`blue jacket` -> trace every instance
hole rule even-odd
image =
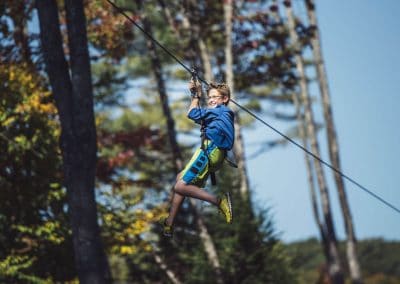
[[[201,125],[201,120],[204,119],[205,129],[205,136],[216,144],[218,148],[227,150],[231,150],[233,146],[234,140],[234,112],[224,105],[219,105],[214,108],[207,109],[199,108],[193,108],[188,114],[188,118]]]

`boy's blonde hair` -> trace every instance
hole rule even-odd
[[[210,82],[207,91],[207,96],[211,89],[215,89],[223,96],[229,97],[228,98],[228,102],[227,100],[226,105],[229,103],[230,99],[230,95],[231,95],[229,86],[225,83],[218,83]]]

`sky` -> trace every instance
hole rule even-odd
[[[316,0],[317,16],[322,43],[322,49],[327,71],[333,111],[339,143],[342,172],[398,208],[400,208],[399,172],[400,148],[400,129],[398,125],[400,121],[400,35],[400,19],[394,11],[400,11],[400,1],[396,0],[373,1],[357,0],[345,0],[328,1]],[[276,229],[280,234],[282,240],[287,242],[301,240],[319,235],[313,218],[305,168],[304,153],[292,144],[265,152],[248,161],[249,176],[253,193],[253,199],[256,205],[270,207]],[[350,182],[346,182],[346,190],[355,227],[355,231],[357,239],[376,238],[383,238],[387,240],[400,240],[400,213],[388,207]],[[250,156],[258,150],[257,142],[279,138],[277,134],[256,121],[255,127],[245,132],[246,155]],[[330,195],[337,235],[342,240],[345,236],[342,217],[335,187],[330,186]],[[267,117],[263,117],[275,127],[283,131],[288,128],[287,124],[276,122]],[[325,167],[325,173],[331,185],[333,175],[331,170]],[[324,151],[321,155],[324,160],[329,161],[324,145]],[[299,8],[299,0],[294,0],[295,8]],[[318,92],[310,91],[317,97]],[[325,136],[321,136],[321,141],[325,140]]]

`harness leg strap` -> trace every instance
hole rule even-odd
[[[210,175],[212,185],[215,186],[217,184],[215,172],[211,172]]]

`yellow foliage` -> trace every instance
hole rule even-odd
[[[151,252],[154,249],[151,243],[145,240],[143,236],[150,233],[152,227],[165,213],[165,208],[162,206],[146,210],[138,207],[134,212],[129,212],[130,218],[126,220],[126,213],[115,211],[107,212],[102,215],[104,223],[104,226],[109,226],[114,227],[111,239],[112,240],[111,253],[121,255],[132,255]],[[124,220],[125,226],[119,227],[121,220]],[[120,219],[119,217],[119,213],[124,215],[125,217]]]
[[[153,249],[153,248],[150,244],[146,244],[144,247],[144,250],[148,252],[152,251]]]
[[[0,79],[3,83],[0,91],[6,94],[2,99],[2,104],[0,107],[0,125],[7,128],[15,128],[21,123],[30,123],[32,121],[40,121],[45,124],[43,127],[51,130],[50,134],[54,137],[58,137],[61,131],[59,123],[56,118],[57,110],[51,99],[51,94],[46,88],[45,79],[41,76],[31,71],[26,64],[9,64],[6,66],[0,65]],[[16,141],[10,147],[9,151],[13,151],[16,145],[25,150],[31,149],[34,145],[41,135],[41,129],[36,129],[33,136],[27,138],[25,132],[21,132],[15,137],[6,139]]]
[[[145,232],[149,230],[149,223],[144,220],[139,220],[141,219],[137,220],[130,226],[132,227],[128,227],[126,231],[131,235],[138,235]]]
[[[96,127],[97,127],[103,124],[105,120],[105,116],[100,114],[101,115],[96,115],[95,118],[95,123]]]
[[[24,144],[28,142],[26,137],[21,135],[20,136],[16,136],[14,139],[14,141],[20,144]]]
[[[51,278],[42,278],[32,275],[26,275],[26,269],[32,266],[36,259],[36,257],[32,258],[28,256],[14,255],[9,255],[4,259],[0,260],[0,274],[3,280],[7,279],[7,277],[14,278],[14,280],[19,279],[20,284],[22,280],[26,280],[22,283],[34,283],[49,284],[54,283]],[[6,281],[10,284],[11,282]],[[1,282],[4,283],[6,282]],[[12,282],[15,283],[17,282]]]
[[[8,126],[12,124],[15,120],[15,117],[8,117],[10,118],[6,118],[2,123],[2,125],[7,127]]]
[[[124,245],[120,247],[120,253],[123,255],[131,255],[137,252],[137,249],[135,247],[131,246],[126,246]]]
[[[20,270],[29,267],[32,263],[34,261],[27,256],[15,256],[10,255],[5,258],[6,259],[0,260],[0,275],[14,275]]]
[[[64,241],[64,237],[59,233],[60,227],[60,223],[56,221],[48,221],[43,224],[36,227],[29,227],[21,225],[18,225],[14,226],[17,230],[25,235],[28,235],[33,236],[38,239],[45,240],[46,240],[55,244],[59,244],[63,242]]]
[[[113,218],[113,214],[104,214],[103,217],[104,222],[108,224],[110,224],[112,222]]]
[[[0,73],[1,77],[8,81],[7,87],[8,85],[9,92],[14,93],[14,92],[23,95],[23,100],[15,108],[16,113],[35,112],[43,114],[56,114],[56,108],[53,103],[49,100],[50,92],[43,88],[43,78],[35,74],[31,73],[26,64],[9,64],[6,69],[4,66],[0,66]]]
[[[124,236],[126,235],[120,234],[116,234],[114,237],[115,240],[121,243],[125,242],[126,237]]]
[[[48,196],[49,200],[60,200],[66,195],[65,191],[61,188],[59,188],[60,184],[58,183],[53,183],[49,185],[53,189],[49,192]]]
[[[50,103],[44,103],[44,100],[50,96],[50,92],[36,91],[35,92],[32,88],[32,93],[24,100],[23,104],[18,105],[16,109],[17,114],[18,113],[31,112],[37,112],[43,114],[56,114],[56,108],[54,104]]]

